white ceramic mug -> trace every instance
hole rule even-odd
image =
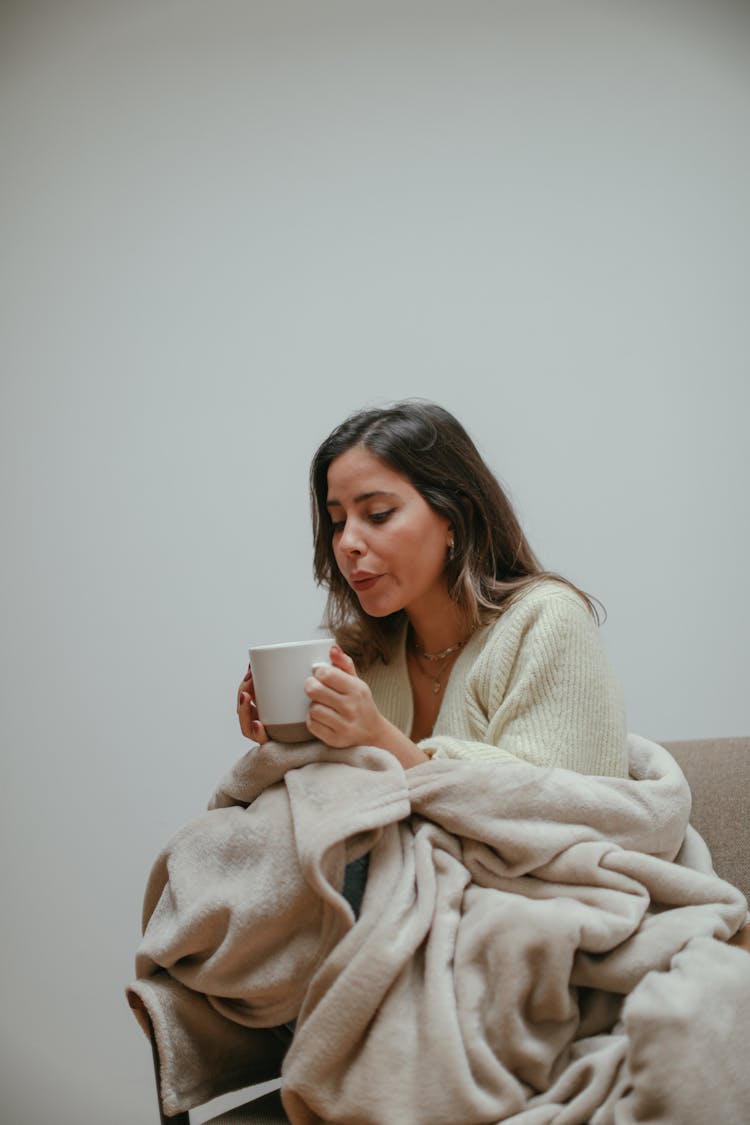
[[[329,654],[334,638],[328,638],[251,647],[249,651],[258,715],[271,739],[285,743],[306,741],[314,738],[305,725],[310,701],[304,690],[304,681],[312,674],[315,664],[330,663]]]

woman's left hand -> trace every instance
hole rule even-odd
[[[368,685],[357,676],[353,660],[335,643],[330,650],[331,665],[320,665],[305,682],[305,692],[311,700],[307,722],[307,726],[312,735],[329,746],[336,748],[347,748],[359,745],[382,745],[387,724],[374,702]]]

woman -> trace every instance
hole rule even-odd
[[[406,769],[435,757],[559,766],[590,774],[627,776],[626,727],[620,693],[600,642],[592,600],[566,580],[542,570],[502,489],[460,423],[444,409],[428,402],[404,401],[387,408],[362,411],[345,420],[319,447],[311,467],[316,579],[330,591],[325,623],[339,642],[331,649],[331,667],[320,667],[305,685],[310,701],[308,727],[313,737],[337,749],[370,744],[391,752]],[[267,738],[255,708],[250,671],[238,690],[238,711],[243,734],[261,743]]]
[[[354,415],[334,431],[315,454],[311,472],[317,579],[330,589],[326,623],[335,635],[330,664],[308,679],[310,745],[295,748],[255,745],[223,779],[205,815],[184,826],[163,850],[149,879],[138,965],[156,1022],[168,1023],[149,986],[170,973],[170,1003],[192,1004],[190,1029],[211,1028],[233,1045],[228,1081],[237,1084],[237,1059],[253,1056],[236,1026],[270,1027],[290,1044],[284,1063],[284,1104],[291,1120],[433,1125],[437,1122],[610,1120],[620,1107],[629,1121],[656,1107],[662,1121],[707,1120],[723,1102],[722,1074],[736,1086],[745,1025],[719,1018],[706,1030],[703,1011],[727,1012],[734,998],[750,995],[745,959],[712,939],[740,934],[747,907],[741,895],[710,875],[702,849],[671,863],[685,843],[690,801],[684,780],[663,749],[626,733],[619,694],[601,647],[590,599],[566,581],[541,570],[499,485],[459,423],[437,405],[410,402]],[[238,707],[243,733],[265,744],[249,674],[240,687]],[[234,1087],[216,1084],[217,1050],[193,1047],[181,1024],[179,1050],[209,1060],[212,1095]],[[707,1115],[701,1111],[705,1072],[716,1080]],[[430,757],[454,760],[416,771]],[[687,1119],[681,1108],[694,1099],[699,1109]]]

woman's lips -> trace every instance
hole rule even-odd
[[[381,576],[382,575],[363,575],[360,577],[351,576],[350,582],[355,591],[362,592],[369,590],[377,583]]]

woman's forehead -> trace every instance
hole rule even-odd
[[[371,493],[397,493],[406,491],[413,491],[413,487],[406,477],[394,469],[374,453],[362,446],[356,446],[332,460],[327,473],[328,490],[327,504],[351,502],[366,499]]]

